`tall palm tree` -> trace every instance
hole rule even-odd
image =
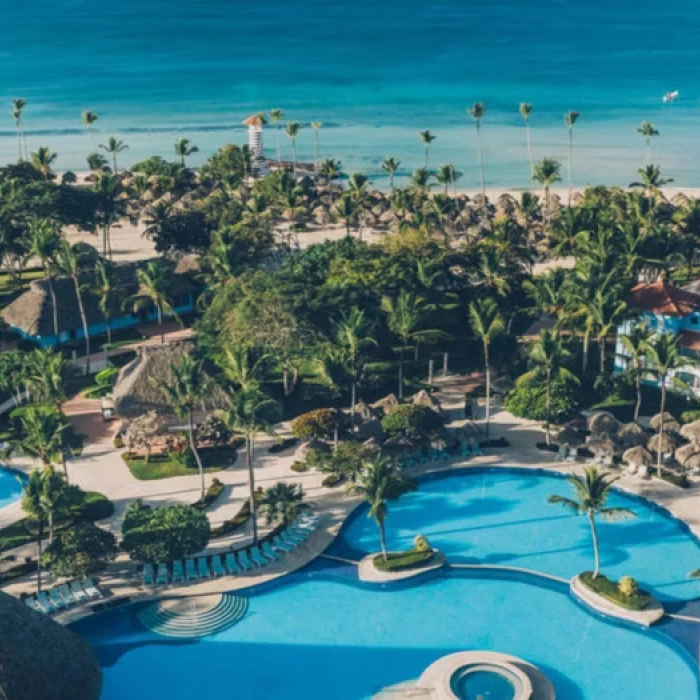
[[[679,348],[680,334],[676,337],[670,333],[661,333],[655,335],[646,345],[646,353],[644,369],[646,373],[655,377],[659,381],[661,399],[659,412],[663,416],[665,411],[667,394],[667,384],[670,382],[681,388],[687,388],[680,378],[674,375],[677,371],[685,367],[696,365],[697,361],[690,357],[682,355]],[[664,421],[662,420],[660,425],[657,455],[657,477],[661,477],[663,439],[664,435]]]
[[[276,144],[277,152],[277,162],[280,163],[281,161],[281,155],[280,132],[279,125],[285,114],[280,108],[270,109],[270,118],[272,122],[275,126]]]
[[[27,235],[27,251],[29,255],[39,260],[42,266],[49,291],[52,305],[54,335],[56,339],[56,345],[60,344],[60,337],[58,317],[58,306],[53,281],[57,253],[61,242],[61,237],[55,226],[47,219],[33,218],[28,222]]]
[[[161,336],[161,344],[165,343],[164,337],[163,318],[164,312],[174,316],[175,312],[170,301],[172,289],[172,270],[168,265],[160,261],[150,261],[144,267],[137,270],[137,279],[139,286],[138,292],[130,300],[135,310],[144,309],[151,303],[155,307]]]
[[[526,133],[527,149],[529,162],[530,178],[531,185],[534,185],[534,165],[532,147],[530,125],[530,116],[533,110],[533,104],[523,102],[519,104],[519,112],[525,123]]]
[[[559,162],[551,158],[545,157],[543,160],[535,164],[533,171],[533,180],[543,186],[544,192],[545,224],[549,224],[550,196],[550,189],[553,184],[561,180],[560,175],[561,166]]]
[[[92,142],[93,152],[97,150],[97,147],[94,133],[92,129],[93,125],[97,122],[98,118],[98,114],[93,111],[83,111],[81,117],[81,121],[86,127]]]
[[[64,239],[57,251],[57,263],[59,270],[73,281],[81,323],[83,330],[86,356],[85,357],[85,374],[90,375],[90,356],[91,352],[90,343],[90,339],[83,297],[83,287],[80,281],[80,274],[84,267],[86,255],[82,253],[80,245],[71,245],[68,241]]]
[[[434,141],[436,137],[428,130],[420,132],[420,139],[423,144],[425,152],[425,168],[428,169],[429,155],[429,150],[430,144]]]
[[[276,434],[273,426],[280,416],[279,404],[269,397],[256,387],[236,391],[231,397],[231,405],[224,415],[224,422],[228,428],[242,434],[245,439],[246,466],[248,471],[249,489],[249,503],[253,529],[253,544],[257,546],[258,540],[257,517],[257,508],[255,492],[255,476],[252,455],[253,446],[256,436],[262,433],[274,437]]]
[[[12,113],[16,125],[18,140],[19,161],[23,160],[23,155],[25,154],[28,159],[28,150],[26,146],[26,136],[24,136],[24,131],[22,117],[22,113],[27,104],[25,100],[21,98],[14,98],[12,102],[13,104],[13,109]],[[24,138],[24,145],[23,142],[23,136]]]
[[[108,140],[107,144],[100,144],[99,148],[104,150],[112,156],[114,173],[118,173],[117,158],[118,154],[129,148],[121,139],[111,136]]]
[[[698,248],[700,244],[700,199],[696,198],[691,198],[673,213],[673,220],[679,233],[681,234],[681,240],[687,265],[687,272],[689,280],[693,278],[693,267]]]
[[[325,178],[329,186],[330,194],[330,202],[332,207],[334,200],[334,194],[333,181],[342,175],[342,165],[341,161],[331,158],[332,159],[327,159],[320,165],[319,172],[321,176]]]
[[[40,461],[43,466],[49,466],[58,455],[64,454],[65,440],[65,433],[68,428],[68,424],[60,411],[52,407],[29,405],[24,413],[19,416],[21,438],[16,445],[22,453]],[[68,476],[65,466],[65,460],[62,459],[66,480]]]
[[[114,316],[118,311],[121,297],[120,290],[120,279],[115,265],[109,261],[105,260],[99,260],[97,267],[99,275],[99,279],[96,289],[99,306],[106,323],[107,333],[107,342],[110,346],[112,342],[112,320]]]
[[[31,162],[34,168],[41,174],[46,182],[52,174],[52,165],[58,156],[47,147],[41,146],[36,152],[31,154]]]
[[[51,403],[58,411],[66,399],[65,382],[72,372],[72,364],[61,352],[57,352],[51,348],[38,349],[29,355],[26,371],[26,382],[34,394],[36,399],[42,402]]]
[[[303,497],[303,493],[301,484],[288,484],[283,482],[279,482],[265,490],[265,494],[260,503],[261,509],[265,515],[267,524],[271,524],[275,522],[280,522],[285,527],[297,519],[301,508]]]
[[[344,221],[345,225],[346,235],[350,237],[350,229],[351,223],[355,220],[357,213],[357,206],[355,201],[351,195],[346,192],[339,199],[333,207],[333,214],[338,218]]]
[[[673,182],[673,178],[666,178],[661,175],[660,167],[650,164],[643,169],[637,170],[641,179],[630,184],[630,188],[639,188],[645,191],[649,205],[650,224],[653,224],[655,219],[655,204],[656,198],[660,195],[662,187]]]
[[[550,425],[551,421],[551,392],[552,382],[559,377],[565,377],[573,382],[578,383],[577,377],[562,365],[570,357],[570,353],[564,346],[560,334],[549,330],[542,330],[538,339],[531,347],[529,353],[530,361],[534,366],[533,370],[520,377],[518,381],[523,382],[529,381],[544,375],[546,396],[546,418],[545,422],[546,444],[551,445]]]
[[[189,443],[199,471],[201,488],[201,499],[204,500],[206,494],[205,473],[194,435],[194,411],[203,404],[209,392],[210,388],[202,371],[202,363],[185,353],[180,359],[171,366],[172,381],[170,383],[158,382],[168,402],[178,416],[182,418],[186,418]]]
[[[298,122],[288,122],[285,126],[285,131],[292,143],[293,155],[293,174],[296,178],[297,156],[296,143],[296,139],[301,128],[301,124]]]
[[[128,214],[131,191],[124,186],[119,176],[108,172],[101,172],[95,182],[94,189],[97,202],[96,222],[98,227],[102,229],[103,247],[103,257],[111,256],[112,252],[111,245],[111,229],[118,220]]]
[[[568,204],[571,205],[572,189],[572,172],[573,150],[573,128],[580,115],[580,112],[574,111],[569,111],[565,116],[565,123],[569,131],[569,147],[568,156],[569,160],[568,177]]]
[[[321,121],[312,121],[310,125],[314,131],[314,143],[315,147],[314,154],[314,172],[317,177],[318,175],[318,171],[320,155],[320,130],[323,124]]]
[[[636,390],[636,400],[633,419],[636,423],[638,421],[642,398],[641,389],[641,383],[644,372],[644,367],[648,345],[651,339],[652,334],[648,328],[643,324],[635,324],[626,335],[619,335],[619,339],[628,356],[628,361],[627,372],[634,382]]]
[[[470,324],[473,332],[481,341],[483,346],[486,381],[486,403],[485,414],[486,436],[489,437],[490,421],[491,377],[490,354],[490,347],[495,337],[504,330],[504,321],[497,304],[492,298],[488,297],[469,304],[469,312]]]
[[[389,178],[391,196],[393,197],[395,186],[395,176],[400,166],[401,161],[393,157],[385,157],[381,165],[382,169],[388,174]]]
[[[649,165],[651,161],[652,138],[659,135],[659,131],[655,128],[653,124],[645,120],[636,130],[645,140],[647,149],[646,150],[646,165]]]
[[[590,466],[585,469],[584,476],[572,475],[567,480],[572,487],[575,495],[574,499],[558,495],[551,495],[548,499],[548,503],[561,505],[575,515],[585,515],[589,522],[593,544],[595,565],[593,575],[594,579],[598,577],[600,569],[600,559],[598,538],[595,521],[596,516],[611,520],[636,517],[635,513],[626,508],[612,507],[606,506],[613,484],[617,478],[611,477],[594,466]]]
[[[350,485],[348,490],[351,494],[360,496],[370,506],[368,516],[374,519],[379,529],[381,551],[385,562],[387,560],[386,535],[386,520],[388,513],[388,502],[397,500],[400,496],[414,488],[413,482],[400,472],[393,461],[385,457],[377,457],[373,461],[366,463],[360,482]]]
[[[191,144],[191,140],[184,138],[175,139],[174,146],[175,155],[180,158],[182,167],[186,167],[186,157],[198,152],[199,152],[199,148],[195,145]]]
[[[468,114],[473,118],[475,122],[477,138],[478,159],[482,194],[485,196],[485,185],[483,167],[482,148],[480,131],[481,121],[486,112],[486,108],[484,104],[480,102],[476,102],[472,107],[467,109]]]
[[[41,470],[37,469],[29,473],[29,479],[25,482],[22,500],[22,509],[36,523],[37,565],[37,591],[41,593],[42,587],[42,567],[41,563],[43,551],[43,544],[44,532],[47,522],[47,512],[44,496],[46,480]]]
[[[456,181],[461,177],[462,173],[456,171],[454,165],[450,163],[451,164],[442,164],[438,166],[436,177],[437,181],[444,186],[444,194],[447,195],[451,184],[453,191],[453,195],[456,195]]]

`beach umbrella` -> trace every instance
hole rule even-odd
[[[675,458],[681,466],[686,466],[689,459],[696,455],[700,456],[700,448],[697,444],[689,443],[677,448],[674,454]]]
[[[681,427],[680,431],[680,435],[696,445],[700,443],[700,420],[696,420]]]
[[[587,448],[597,456],[606,456],[613,455],[616,449],[616,446],[611,437],[606,434],[600,434],[588,438],[586,444]]]
[[[660,430],[663,421],[664,430],[677,433],[680,429],[680,425],[676,420],[673,415],[668,412],[664,412],[663,414],[660,413],[653,416],[650,420],[649,425],[652,430]]]
[[[623,461],[631,465],[638,466],[649,466],[653,461],[653,456],[645,447],[637,446],[626,450],[622,456]]]
[[[648,449],[654,452],[658,452],[659,448],[659,444],[661,444],[661,450],[662,454],[670,454],[674,450],[678,443],[676,438],[672,434],[666,433],[663,434],[663,441],[660,433],[659,433],[651,437],[648,443]]]
[[[622,425],[617,432],[616,439],[619,444],[625,448],[633,448],[633,447],[646,445],[648,438],[647,432],[637,423],[632,422]]]
[[[567,425],[566,424],[558,434],[556,440],[559,445],[566,445],[570,447],[577,447],[585,443],[585,437],[578,431]]]
[[[394,393],[391,393],[386,396],[372,404],[373,408],[378,409],[382,411],[384,415],[390,414],[389,413],[401,404],[398,399]]]
[[[569,427],[575,430],[580,431],[584,431],[588,429],[587,421],[584,416],[580,415],[568,421],[564,425],[564,427]]]
[[[414,405],[427,407],[439,413],[440,409],[437,400],[432,397],[427,391],[423,389],[418,392],[413,396],[411,400]]]
[[[604,411],[599,411],[588,418],[588,428],[591,433],[598,435],[606,434],[613,435],[617,433],[620,425],[619,421],[611,414]]]

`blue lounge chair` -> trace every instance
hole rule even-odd
[[[282,535],[277,535],[272,541],[272,545],[276,550],[288,553],[292,551],[297,547],[291,543],[285,543],[281,536]]]
[[[207,557],[199,557],[197,560],[197,569],[200,580],[205,579],[211,578],[211,573],[207,561]]]
[[[155,587],[155,577],[154,568],[151,563],[147,563],[144,565],[143,576],[143,585],[149,587]]]
[[[265,558],[261,552],[259,548],[249,549],[250,558],[260,567],[264,567],[267,566],[268,562]]]
[[[45,608],[47,612],[51,613],[55,611],[57,607],[51,599],[46,591],[41,591],[43,592],[37,594],[37,601]]]
[[[70,590],[69,586],[65,582],[54,589],[61,597],[63,599],[67,606],[69,606],[76,603],[77,601]]]
[[[236,561],[235,554],[232,552],[227,552],[225,559],[225,565],[229,575],[233,576],[241,572],[241,570]]]
[[[263,555],[272,561],[280,560],[280,554],[274,550],[270,543],[271,542],[266,542],[261,545],[260,549]]]
[[[185,563],[186,567],[186,578],[187,582],[195,582],[199,580],[197,569],[195,565],[194,560],[188,558]]]
[[[48,597],[51,602],[56,610],[60,610],[66,608],[67,604],[56,590],[57,589],[52,589],[48,591]]]
[[[24,599],[26,606],[37,612],[43,613],[44,615],[48,611],[32,596],[31,596]]]
[[[85,580],[82,585],[83,589],[90,599],[99,599],[103,598],[103,594],[99,590],[94,580],[88,577]]]
[[[239,550],[237,553],[237,559],[244,571],[255,569],[257,566],[248,556],[245,550]]]
[[[216,554],[211,557],[211,566],[213,573],[215,577],[223,577],[226,573],[222,563],[220,555]]]
[[[475,456],[482,456],[483,454],[482,450],[478,442],[474,441],[471,446],[472,455]]]
[[[86,602],[88,599],[87,595],[80,585],[79,581],[72,581],[70,584],[70,589],[74,597],[78,603]]]
[[[159,563],[157,569],[157,575],[156,586],[167,586],[169,580],[167,564]]]
[[[184,573],[182,560],[175,560],[173,564],[172,585],[184,582]]]

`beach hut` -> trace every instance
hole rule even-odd
[[[700,445],[700,420],[696,420],[681,427],[680,431],[680,435],[695,445]]]
[[[588,428],[591,433],[595,435],[603,435],[601,434],[615,435],[619,429],[620,423],[610,412],[601,411],[591,415],[588,420]]]
[[[648,440],[648,433],[638,424],[633,422],[631,423],[623,424],[619,429],[616,436],[616,441],[624,448],[631,448],[646,445]]]
[[[653,456],[644,446],[637,446],[626,450],[621,457],[623,461],[634,467],[649,466],[653,461]]]
[[[252,173],[253,177],[262,177],[267,174],[267,163],[264,157],[263,136],[263,128],[266,123],[266,119],[260,112],[247,118],[242,123],[248,127],[249,146],[251,154],[251,159]]]
[[[382,416],[387,415],[401,404],[394,393],[390,393],[390,394],[375,402],[372,407],[378,410]]]

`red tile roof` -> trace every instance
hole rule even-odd
[[[700,308],[700,295],[685,290],[670,284],[664,278],[653,283],[639,284],[631,290],[630,306],[639,310],[667,316],[683,317]]]
[[[679,345],[684,348],[693,351],[700,351],[700,333],[686,330],[682,330],[680,333]]]
[[[261,114],[258,113],[250,116],[242,122],[244,125],[253,126],[262,126],[266,124],[265,117]]]

